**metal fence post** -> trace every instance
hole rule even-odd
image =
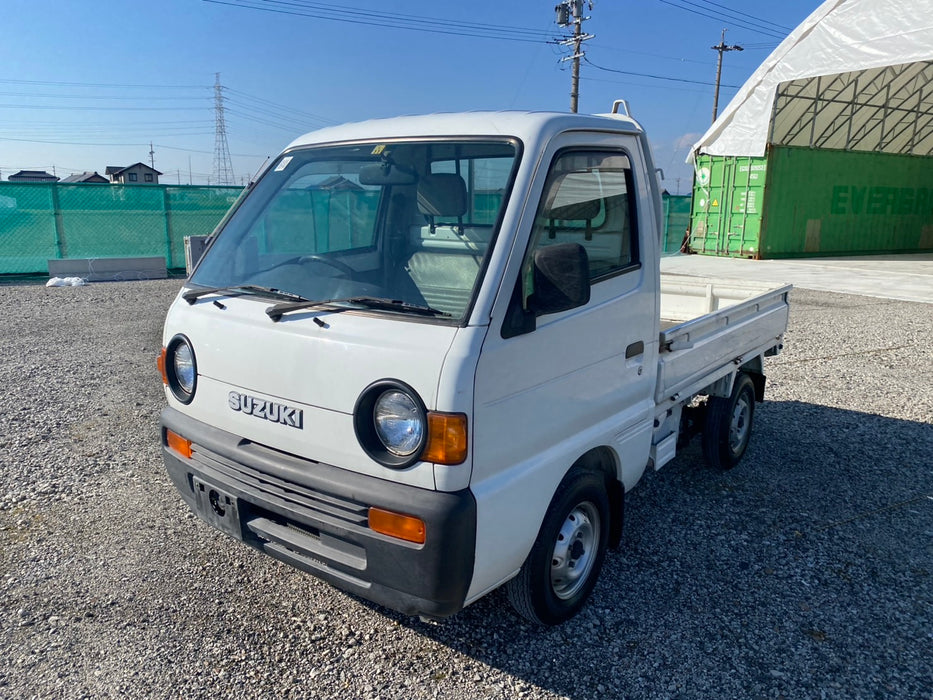
[[[67,257],[67,245],[64,228],[63,218],[59,200],[58,184],[50,183],[51,195],[54,221],[55,225],[55,240],[57,253],[59,258],[63,259]]]
[[[172,252],[172,230],[173,230],[170,199],[167,186],[163,186],[163,202],[165,225],[166,249],[166,258],[168,270],[175,267]]]

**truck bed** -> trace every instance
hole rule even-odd
[[[749,282],[716,280],[678,275],[662,275],[660,307],[661,319],[659,365],[655,399],[659,410],[666,410],[668,405],[700,392],[744,363],[764,353],[775,354],[780,350],[788,321],[790,285],[775,287]]]

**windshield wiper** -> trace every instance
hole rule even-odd
[[[231,285],[233,286],[203,288],[197,289],[189,289],[182,294],[182,298],[191,306],[199,298],[211,294],[228,294],[232,295],[251,294],[256,294],[296,300],[298,302],[307,301],[299,295],[282,290],[255,285]]]
[[[312,300],[280,303],[266,309],[266,313],[274,321],[278,321],[285,313],[317,307],[327,307],[342,304],[352,304],[363,308],[387,310],[430,316],[450,317],[449,313],[434,308],[386,298],[362,296],[341,299],[312,301]],[[348,307],[339,308],[329,309],[334,312],[348,310]]]

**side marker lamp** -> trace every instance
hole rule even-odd
[[[164,346],[156,357],[157,364],[157,368],[161,376],[164,385],[168,385],[168,376],[166,370],[166,360],[167,350]]]
[[[468,450],[467,419],[466,415],[462,413],[452,413],[428,412],[427,417],[428,431],[427,441],[421,456],[423,461],[447,465],[455,465],[463,463],[466,459]]]
[[[184,438],[170,430],[166,429],[165,440],[167,446],[175,452],[188,459],[192,458],[192,442]]]
[[[420,518],[372,507],[368,511],[369,527],[375,532],[418,544],[424,544],[426,536],[426,529],[425,524]]]

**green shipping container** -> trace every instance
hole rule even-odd
[[[691,216],[691,248],[698,253],[730,257],[781,258],[890,253],[933,252],[933,158],[879,153],[771,146],[767,158],[700,155],[697,159],[693,210]]]
[[[733,257],[758,257],[767,168],[766,158],[700,155],[697,159],[691,225],[691,250],[703,254]]]
[[[933,252],[933,158],[880,153],[776,147],[770,151],[768,170],[769,183],[761,240],[761,258],[775,258],[890,253]]]

